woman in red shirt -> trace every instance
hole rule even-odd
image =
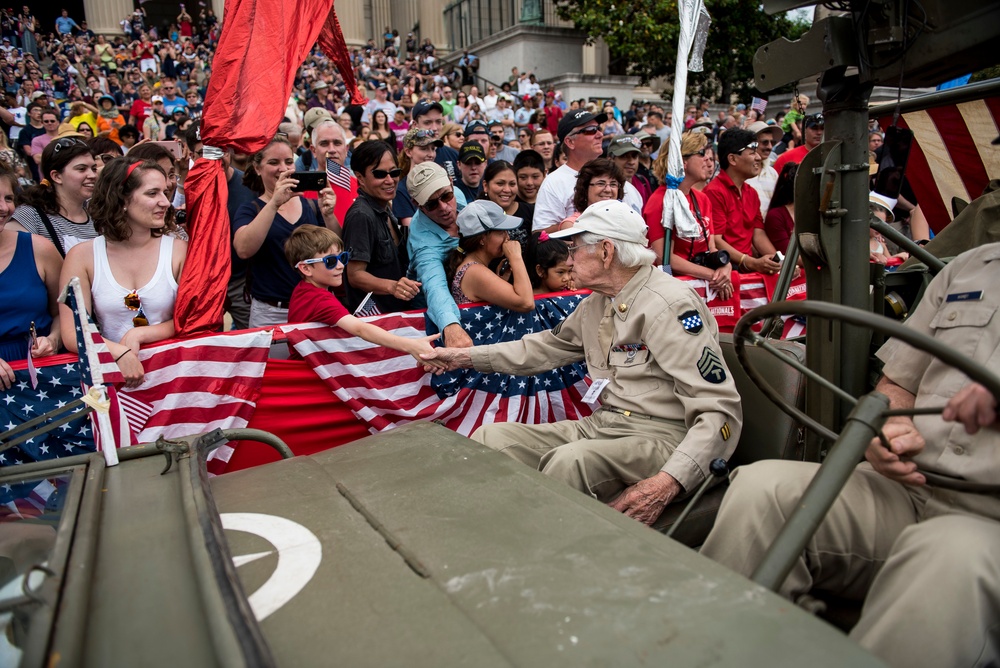
[[[142,83],[139,87],[137,92],[139,97],[133,103],[129,111],[130,123],[141,131],[145,120],[152,113],[152,105],[151,100],[152,94],[152,90],[148,84]]]
[[[692,240],[671,235],[669,266],[674,275],[685,275],[707,280],[711,288],[717,291],[722,299],[728,299],[732,296],[733,288],[730,277],[732,268],[728,262],[715,269],[693,262],[699,253],[713,253],[717,251],[712,237],[713,233],[711,203],[707,196],[692,187],[711,178],[713,165],[707,157],[708,141],[704,133],[684,133],[681,139],[681,149],[684,171],[684,178],[678,188],[686,196],[692,212],[701,229],[701,234]],[[666,186],[662,184],[651,196],[643,211],[643,216],[648,227],[648,237],[651,249],[657,254],[657,262],[662,265],[666,233],[662,224]],[[665,144],[653,166],[653,172],[660,181],[664,181],[667,171],[667,156],[670,146]]]

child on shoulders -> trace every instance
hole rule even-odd
[[[422,365],[428,364],[419,354],[432,352],[431,342],[440,336],[436,334],[416,339],[411,339],[393,334],[352,315],[329,290],[342,284],[344,270],[350,258],[350,251],[343,251],[343,243],[339,236],[328,228],[316,226],[301,226],[294,231],[286,242],[284,248],[286,260],[299,272],[302,279],[293,290],[289,306],[288,319],[289,323],[318,322],[340,327],[352,334],[372,343],[408,353]],[[439,363],[438,368],[444,369],[445,365]]]

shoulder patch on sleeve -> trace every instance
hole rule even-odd
[[[723,383],[727,377],[725,367],[715,352],[710,347],[704,347],[700,358],[697,363],[697,367],[701,376],[708,382],[715,384]]]
[[[677,318],[684,330],[691,335],[696,335],[701,332],[704,327],[704,323],[700,313],[696,310],[688,310],[683,313]]]

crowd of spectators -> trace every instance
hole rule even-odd
[[[317,46],[299,69],[276,137],[254,156],[229,153],[224,160],[229,190],[233,270],[226,305],[235,329],[287,322],[291,297],[304,273],[287,263],[286,243],[303,226],[327,227],[351,251],[334,292],[347,311],[373,305],[382,312],[425,307],[450,346],[471,346],[456,304],[483,299],[518,311],[529,307],[534,293],[573,287],[568,246],[548,234],[568,228],[584,209],[602,201],[619,199],[645,217],[652,249],[666,270],[705,279],[724,295],[731,290],[730,271],[776,272],[794,219],[790,182],[800,156],[822,139],[822,116],[804,114],[809,101],[801,96],[769,118],[739,103],[711,118],[707,102],[687,107],[680,146],[685,175],[680,187],[702,232],[697,238],[673,238],[663,225],[671,119],[670,103],[638,100],[623,109],[613,100],[569,99],[516,66],[499,85],[479,78],[479,57],[467,51],[444,62],[431,41],[386,28],[381,39],[350,50],[353,75],[369,97],[365,105],[352,104],[342,76]],[[2,12],[3,44],[0,63],[6,98],[0,158],[9,169],[16,209],[7,214],[7,246],[27,252],[13,232],[28,232],[45,241],[76,270],[84,254],[98,290],[121,247],[144,223],[129,218],[110,227],[94,218],[96,196],[105,170],[145,166],[114,190],[124,203],[137,187],[162,175],[166,211],[155,215],[170,238],[185,241],[184,178],[202,149],[198,127],[221,24],[209,8],[194,17],[180,4],[176,22],[151,26],[142,7],[121,20],[121,36],[97,35],[64,11],[48,33],[25,7],[20,14]],[[142,231],[148,267],[183,261],[183,249],[169,245]],[[301,192],[295,172],[343,173],[339,187],[323,183],[316,192]],[[147,284],[170,285],[170,274],[157,269],[156,279],[136,274],[129,288],[140,302]],[[141,336],[121,332],[112,336],[118,353],[139,348]],[[52,350],[60,348],[58,312],[47,328]],[[141,307],[143,315],[166,323],[172,310]],[[871,150],[878,151],[882,135],[872,131]],[[52,253],[34,249],[40,267]],[[712,263],[723,252],[731,261]],[[154,333],[172,335],[166,324]]]

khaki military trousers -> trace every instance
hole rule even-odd
[[[586,418],[539,425],[525,425],[513,423],[500,423],[485,425],[474,432],[471,438],[493,449],[504,453],[603,502],[609,502],[626,487],[657,474],[687,432],[683,421],[657,421],[600,410]]]
[[[892,666],[987,666],[1000,658],[1000,522],[963,513],[958,504],[950,505],[926,488],[911,488],[888,480],[863,463],[852,477],[778,592],[791,599],[815,589],[865,602],[862,615],[850,636]],[[763,461],[736,470],[713,529],[701,553],[749,577],[798,503],[818,465],[783,461]]]

